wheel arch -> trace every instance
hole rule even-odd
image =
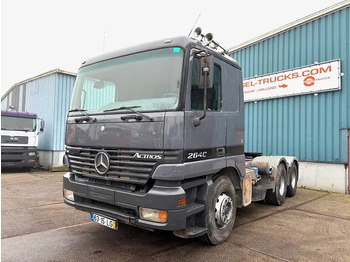
[[[238,169],[234,167],[225,167],[215,174],[212,179],[214,181],[213,182],[217,179],[222,176],[227,176],[231,181],[235,189],[236,195],[236,204],[238,208],[242,207],[243,205],[243,199],[242,182],[240,173]]]
[[[225,175],[230,178],[230,179],[236,190],[242,188],[242,183],[240,177],[240,173],[238,169],[234,167],[226,167],[222,169],[213,176],[213,181],[214,181],[219,177],[223,175]]]
[[[288,170],[288,162],[286,158],[287,157],[281,156],[259,156],[261,157],[257,157],[252,160],[252,163],[257,162],[266,162],[274,169],[276,169],[277,168],[279,164],[283,164],[287,172]]]
[[[287,169],[288,179],[288,183],[290,183],[290,179],[291,175],[290,172],[291,168],[293,165],[294,164],[296,166],[297,180],[299,179],[299,164],[298,160],[294,157],[288,156],[285,157],[287,164]]]

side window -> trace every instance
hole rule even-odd
[[[199,89],[198,85],[199,85],[200,64],[199,58],[195,58],[193,62],[192,71],[191,99],[191,110],[203,110],[204,105],[203,104],[204,93],[204,89]],[[216,64],[214,64],[214,78],[213,85],[212,89],[207,89],[207,110],[212,111],[221,111],[221,68]]]

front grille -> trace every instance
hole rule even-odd
[[[145,185],[156,167],[159,164],[163,161],[163,151],[139,150],[115,149],[91,148],[67,146],[66,150],[71,170],[75,174],[89,178],[139,185]],[[106,174],[100,175],[95,168],[95,158],[98,152],[103,152],[107,154],[110,160],[110,166]]]
[[[28,144],[28,137],[24,136],[14,136],[2,135],[1,138],[1,143],[4,144]]]

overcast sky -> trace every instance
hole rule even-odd
[[[1,96],[14,84],[26,79],[56,68],[67,71],[76,72],[83,61],[90,57],[106,52],[122,48],[127,46],[174,36],[187,35],[191,29],[199,14],[201,14],[196,26],[201,26],[204,33],[210,32],[214,34],[214,39],[224,47],[229,48],[308,15],[340,2],[339,0],[250,0],[240,1],[234,0],[228,1],[214,0],[190,1],[192,0],[160,1],[149,0],[139,1],[97,0],[93,1],[87,0],[1,0]]]

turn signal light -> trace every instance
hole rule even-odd
[[[168,214],[168,212],[164,210],[159,210],[147,208],[139,207],[140,218],[144,220],[156,222],[163,223],[167,222]]]
[[[178,199],[177,204],[178,207],[186,206],[186,198],[181,198],[183,199]]]

